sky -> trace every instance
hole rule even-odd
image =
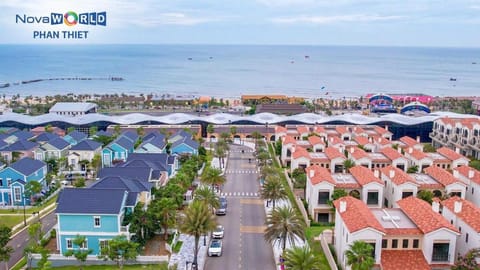
[[[59,43],[92,44],[103,43],[128,44],[132,43],[149,44],[267,44],[332,45],[397,46],[480,47],[480,0],[302,0],[135,0],[0,0],[0,43],[27,44]],[[43,24],[30,24],[16,23],[16,15],[39,16],[49,16],[51,12],[62,13],[73,11],[77,13],[107,11],[107,26],[55,26]],[[34,31],[89,31],[87,39],[68,40],[64,39],[45,40],[32,38]]]

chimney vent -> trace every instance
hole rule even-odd
[[[455,148],[455,152],[458,154],[460,154],[460,148],[456,147]]]
[[[417,143],[420,143],[420,136],[417,136],[416,139]]]
[[[391,169],[389,172],[389,178],[391,178],[391,179],[395,177],[395,170]]]
[[[462,210],[462,202],[460,201],[455,201],[454,204],[454,213],[460,213]]]
[[[472,179],[473,178],[475,173],[474,170],[470,169],[468,172],[468,178]]]
[[[379,170],[374,170],[374,176],[377,178],[379,178],[380,174]]]
[[[342,213],[346,211],[347,206],[347,202],[345,201],[340,201],[340,213]]]
[[[432,210],[437,213],[441,212],[440,211],[440,203],[437,201],[433,201],[432,204]]]
[[[312,178],[314,177],[315,173],[315,172],[312,168],[309,173],[309,177]]]
[[[454,178],[459,178],[460,175],[459,174],[458,170],[453,170],[453,174]]]

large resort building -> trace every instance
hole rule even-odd
[[[94,103],[90,103],[84,102],[86,103],[76,102],[57,102],[56,104],[51,107],[49,111],[51,114],[55,114],[65,116],[79,116],[92,113],[96,113],[97,111],[97,105]]]
[[[457,118],[443,117],[434,121],[433,125],[433,129],[430,135],[431,140],[434,147],[446,146],[453,149],[466,156],[471,156],[477,159],[480,159],[480,118]]]

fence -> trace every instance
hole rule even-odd
[[[320,236],[320,240],[321,246],[329,265],[331,270],[338,270],[337,263],[336,265],[335,259],[334,259],[328,244],[325,237],[323,233],[321,233]]]
[[[125,263],[126,265],[137,264],[155,264],[164,262],[168,263],[170,257],[166,256],[137,256],[136,260],[126,261]],[[64,266],[79,265],[79,261],[72,257],[66,257],[60,254],[50,254],[50,257],[47,259],[52,263],[52,267],[59,267]],[[116,262],[112,261],[106,261],[97,257],[93,255],[89,255],[86,260],[84,264],[87,265],[116,265]],[[32,254],[32,265],[36,265],[41,258],[41,254]]]
[[[297,196],[295,196],[295,201],[308,227],[310,226],[310,219],[309,219],[307,211],[306,211],[302,200]],[[293,184],[288,174],[287,170],[284,170],[285,177],[287,180],[289,186],[293,193]]]

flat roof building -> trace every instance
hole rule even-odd
[[[83,102],[57,102],[54,106],[53,105],[49,111],[49,112],[54,114],[66,116],[78,116],[97,112],[97,104],[93,103]]]

